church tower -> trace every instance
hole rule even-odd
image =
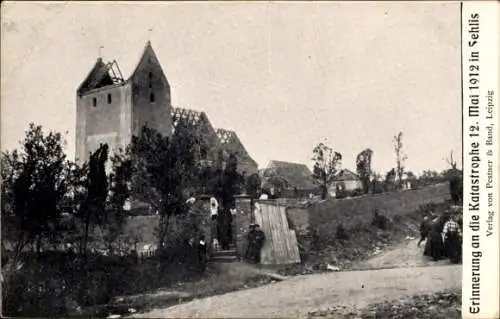
[[[77,90],[76,148],[76,159],[79,163],[89,160],[89,154],[95,151],[101,143],[107,143],[110,149],[110,154],[129,145],[134,135],[138,135],[144,125],[154,129],[166,136],[172,135],[172,130],[170,86],[149,40],[136,67],[128,79],[124,79],[116,61],[105,63],[99,57],[88,75]]]

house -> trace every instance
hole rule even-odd
[[[334,198],[337,197],[337,193],[342,192],[352,192],[356,190],[362,190],[363,186],[362,182],[358,175],[351,171],[347,169],[342,169],[336,176],[333,181],[330,185],[328,189],[329,195]]]
[[[263,191],[272,196],[287,197],[306,197],[311,193],[316,194],[318,191],[318,187],[314,182],[311,170],[304,164],[273,160],[269,162],[267,167],[261,171],[262,187]]]

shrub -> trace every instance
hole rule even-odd
[[[346,230],[341,223],[337,227],[336,231],[336,235],[335,237],[336,239],[345,240],[349,239],[349,237]]]
[[[389,221],[388,218],[380,214],[379,213],[377,209],[374,211],[373,218],[371,224],[372,225],[380,229],[384,230],[388,229],[389,225]]]

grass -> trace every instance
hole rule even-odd
[[[324,311],[320,311],[309,313],[309,318],[356,318],[365,319],[384,318],[431,319],[457,319],[461,318],[461,290],[450,290],[432,294],[424,294],[416,295],[398,300],[387,301],[380,303],[372,304],[365,308],[355,311],[346,312],[341,309],[330,308]]]
[[[230,263],[210,264],[206,272],[191,280],[175,282],[160,289],[149,293],[129,296],[115,297],[112,301],[105,305],[86,308],[82,311],[73,315],[86,316],[107,316],[111,314],[128,314],[131,308],[139,312],[144,312],[156,308],[163,308],[197,299],[260,286],[274,282],[275,279],[258,272],[252,266],[239,262]]]

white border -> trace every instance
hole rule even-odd
[[[500,57],[499,44],[499,3],[494,1],[462,2],[462,49],[463,117],[463,171],[464,175],[463,260],[462,295],[462,318],[483,318],[487,319],[500,317],[499,304],[500,297],[499,292],[499,247],[498,176],[499,168],[498,153],[499,123],[498,106],[500,90],[499,81],[499,66],[498,61]],[[473,204],[473,187],[475,182],[479,182],[479,211],[475,210],[469,206]],[[478,116],[470,116],[469,107],[472,103],[470,94],[478,94]],[[494,91],[493,98],[493,118],[488,120],[488,91]],[[487,188],[488,176],[488,160],[493,162],[493,188]],[[485,145],[488,134],[487,127],[493,123],[493,145]],[[479,147],[479,161],[472,159],[473,142],[478,142]],[[492,234],[487,235],[489,211],[493,211]],[[479,126],[479,136],[469,136],[471,126]],[[473,253],[479,263],[479,270],[473,276]],[[472,239],[473,235],[478,235],[479,247],[473,247]],[[479,53],[479,58],[470,60],[473,52]],[[479,229],[473,229],[469,226],[475,222],[479,225]],[[474,174],[473,167],[477,163],[479,174]],[[488,202],[488,193],[493,193],[493,201]],[[480,288],[473,293],[473,284]],[[474,88],[476,81],[475,79],[479,79],[478,88]],[[478,179],[470,175],[478,175]],[[479,71],[474,66],[479,65]],[[488,148],[492,151],[487,154]],[[470,32],[473,28],[476,32]]]

